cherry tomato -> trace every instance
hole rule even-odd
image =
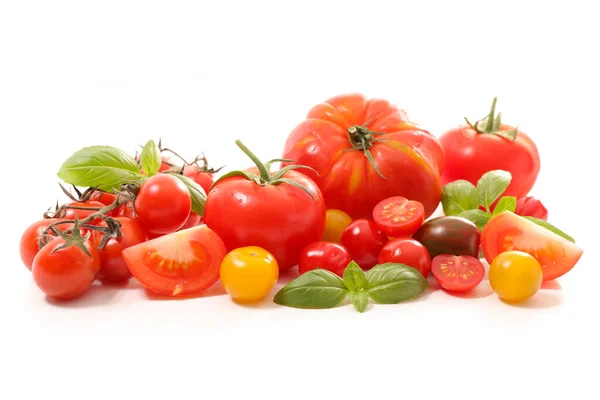
[[[31,271],[34,258],[39,251],[38,239],[46,228],[52,224],[60,220],[58,219],[42,219],[31,224],[24,232],[21,237],[20,244],[20,256],[22,261],[27,268]],[[63,231],[72,226],[71,224],[62,224],[56,226]],[[52,235],[54,233],[48,232]]]
[[[134,204],[138,220],[144,229],[148,232],[156,234],[167,234],[175,231],[181,228],[185,223],[189,216],[191,208],[191,196],[185,184],[177,178],[171,175],[165,174],[158,174],[147,179],[142,185],[136,197]]]
[[[131,202],[127,202],[118,212],[118,216],[121,216],[126,217],[132,219],[137,219],[137,216],[134,210],[133,205]]]
[[[481,246],[486,260],[491,263],[499,253],[512,250],[522,251],[530,254],[542,265],[544,281],[555,279],[570,271],[576,264],[583,254],[583,250],[574,243],[528,220],[513,213],[506,211],[495,216],[487,223],[482,232]]]
[[[395,237],[408,237],[416,232],[423,223],[424,219],[424,212],[423,205],[417,201],[409,200],[403,197],[395,196],[384,200],[378,203],[373,210],[373,219],[379,229],[388,236]]]
[[[300,256],[299,265],[299,273],[302,274],[308,271],[319,268],[328,270],[342,277],[345,269],[352,260],[349,252],[346,248],[339,244],[331,242],[315,242],[305,247]]]
[[[440,254],[469,255],[475,257],[479,256],[480,233],[475,224],[464,218],[452,216],[445,216],[432,219],[424,223],[412,237],[424,245],[432,258]]]
[[[117,196],[115,194],[104,192],[99,190],[95,190],[93,194],[91,195],[90,200],[99,202],[107,206],[113,204],[116,200]]]
[[[226,291],[234,300],[245,303],[258,301],[267,296],[277,282],[279,275],[279,266],[274,256],[266,250],[256,246],[249,246],[233,250],[226,255],[221,264],[220,271],[221,280]]]
[[[517,199],[515,214],[522,216],[529,216],[537,218],[544,220],[548,220],[548,211],[542,203],[542,202],[533,197],[527,196]]]
[[[475,257],[465,255],[459,256],[446,254],[442,254],[433,258],[431,268],[433,276],[443,289],[449,291],[462,293],[473,289],[480,284],[484,277],[485,273],[485,269],[481,262]]]
[[[509,251],[500,254],[494,258],[490,266],[489,275],[489,279],[491,287],[502,300],[511,303],[518,303],[526,300],[533,296],[540,288],[543,280],[543,272],[540,263],[530,254],[519,251]]]
[[[63,219],[74,220],[76,215],[80,221],[86,218],[90,215],[98,211],[98,209],[105,207],[105,205],[98,201],[93,201],[92,200],[85,202],[72,202],[65,205],[72,207],[77,207],[92,208],[87,210],[81,209],[66,208],[61,216]],[[98,223],[101,219],[98,219],[89,223],[91,224]],[[106,214],[111,217],[114,212],[110,212]]]
[[[213,173],[208,171],[204,171],[194,164],[185,166],[183,170],[183,174],[188,177],[194,181],[204,189],[205,193],[208,193],[213,183]]]
[[[326,215],[325,230],[322,239],[323,242],[331,242],[340,243],[343,232],[346,228],[352,221],[351,217],[347,214],[340,210],[330,209],[326,211]]]
[[[353,260],[363,269],[369,269],[373,267],[377,264],[379,255],[383,247],[388,241],[388,237],[381,232],[373,221],[365,219],[359,219],[352,222],[345,230],[342,236],[341,244],[348,249]]]
[[[65,244],[64,238],[56,238],[42,248],[35,257],[33,262],[32,273],[37,286],[48,296],[57,299],[65,300],[77,297],[84,293],[92,284],[100,268],[100,262],[97,248],[88,240],[83,244],[91,255],[91,258],[83,250],[76,246],[58,249]]]
[[[186,229],[200,225],[203,221],[202,217],[200,217],[197,213],[191,212],[190,213],[188,217],[188,218],[184,224],[179,230],[183,230]]]
[[[182,296],[196,294],[213,285],[219,278],[219,268],[226,253],[224,244],[220,237],[206,226],[204,225],[172,233],[125,249],[122,254],[133,276],[147,288],[153,292],[169,296]]]
[[[417,269],[424,277],[428,277],[431,269],[431,258],[426,248],[420,243],[413,239],[398,238],[389,242],[384,246],[379,255],[378,262],[380,264],[389,262],[394,263],[401,263]]]

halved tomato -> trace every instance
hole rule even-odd
[[[532,222],[509,211],[505,211],[491,219],[486,225],[481,234],[481,247],[487,261],[491,263],[498,254],[507,251],[516,250],[528,253],[538,260],[542,267],[544,281],[553,280],[563,275],[572,269],[583,254],[583,250],[575,244],[560,236]]]
[[[399,196],[395,196],[386,199],[378,203],[373,210],[373,215],[374,221],[380,231],[388,236],[395,237],[408,237],[416,232],[423,223],[425,214],[423,205],[417,201],[412,200]]]
[[[203,225],[172,233],[125,249],[122,254],[132,274],[147,288],[156,293],[171,296],[181,296],[194,294],[210,287],[219,279],[219,271],[221,263],[226,254],[226,248],[220,237],[214,231]]]
[[[465,255],[458,256],[445,254],[434,257],[431,268],[433,276],[443,289],[454,292],[462,293],[470,291],[479,285],[483,279],[485,274],[485,269],[481,262],[476,258],[471,256]]]

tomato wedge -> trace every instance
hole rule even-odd
[[[171,296],[182,296],[195,294],[213,285],[219,278],[220,265],[226,254],[225,245],[219,236],[207,226],[203,225],[172,233],[125,249],[122,254],[132,274],[148,289],[159,294]]]
[[[435,257],[432,261],[432,274],[441,287],[446,290],[460,293],[470,291],[480,284],[484,277],[485,273],[485,269],[481,262],[476,258],[468,255],[455,256],[455,255],[442,254]]]
[[[395,237],[408,237],[416,232],[423,223],[425,214],[423,205],[419,202],[399,196],[395,196],[386,199],[378,203],[373,210],[373,217],[374,221],[381,232],[388,236]]]
[[[583,251],[580,247],[566,239],[526,219],[508,211],[505,211],[491,219],[486,225],[482,232],[481,239],[482,250],[487,261],[491,263],[498,254],[507,251],[516,250],[528,253],[534,257],[542,267],[544,281],[556,279],[571,270],[582,256]]]

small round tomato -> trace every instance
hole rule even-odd
[[[511,303],[518,303],[526,300],[533,296],[540,288],[543,280],[543,272],[540,263],[530,254],[519,251],[509,251],[500,254],[491,262],[489,273],[489,279],[491,287],[502,300]]]
[[[201,224],[202,222],[202,217],[200,217],[197,213],[191,212],[190,213],[188,217],[188,218],[184,224],[179,230],[182,230],[197,226]]]
[[[77,208],[65,208],[63,213],[59,216],[63,218],[63,219],[74,220],[76,216],[81,221],[105,206],[104,204],[98,201],[92,201],[92,200],[85,202],[72,202],[65,205],[71,207],[79,207]],[[91,225],[100,221],[99,218],[95,221],[91,221]],[[106,215],[111,215],[114,213],[111,212]]]
[[[527,196],[526,197],[522,197],[517,200],[515,214],[522,216],[529,216],[537,218],[544,220],[548,220],[548,211],[541,201],[534,198],[535,197]]]
[[[167,234],[176,231],[182,227],[188,219],[191,208],[191,197],[187,188],[183,182],[174,176],[167,174],[158,174],[147,179],[142,185],[135,199],[134,206],[138,221],[146,231],[156,234]]]
[[[191,179],[199,185],[204,189],[205,193],[208,193],[213,183],[213,173],[208,170],[203,170],[196,165],[192,164],[184,167],[183,171],[183,175]]]
[[[340,243],[342,234],[346,228],[352,221],[351,217],[343,211],[334,209],[330,209],[326,211],[326,216],[325,229],[322,240],[324,242],[331,242]]]
[[[206,226],[204,225],[169,234],[125,249],[122,253],[124,259],[134,277],[150,290],[156,293],[171,296],[180,296],[196,294],[213,285],[219,279],[219,269],[226,252],[224,243],[219,236]]]
[[[277,262],[273,255],[264,249],[256,246],[248,246],[233,250],[226,255],[221,264],[220,271],[221,280],[226,291],[234,300],[242,303],[255,302],[260,300],[267,296],[277,282],[279,275],[279,267]]]
[[[479,256],[480,233],[475,224],[465,218],[452,216],[445,216],[432,219],[424,223],[412,237],[424,245],[432,258],[440,254],[469,255],[475,257]]]
[[[113,219],[120,223],[121,236],[110,238],[103,248],[99,250],[101,268],[98,275],[99,279],[118,282],[130,279],[132,275],[122,256],[122,251],[127,248],[146,241],[146,234],[138,221],[123,217],[116,217]],[[96,232],[96,243],[98,244],[102,238],[101,232]],[[106,222],[102,221],[98,226],[106,226]]]
[[[379,254],[384,246],[388,241],[388,237],[381,232],[373,221],[365,219],[357,219],[350,224],[344,231],[341,240],[341,244],[348,249],[353,260],[363,269],[369,269],[373,267],[377,264]]]
[[[380,231],[388,236],[395,237],[408,237],[416,232],[423,223],[424,219],[424,209],[422,204],[416,201],[407,199],[400,196],[394,196],[386,199],[378,203],[373,210],[373,215],[374,221]]]
[[[92,201],[96,201],[101,203],[107,206],[113,204],[116,200],[117,196],[115,194],[104,192],[99,190],[95,190],[93,194],[88,198]]]
[[[443,254],[433,258],[431,270],[434,277],[443,289],[449,291],[462,293],[472,290],[483,280],[485,273],[485,269],[481,262],[475,257],[463,255],[459,256]]]
[[[398,238],[387,243],[380,252],[378,262],[380,264],[389,262],[405,264],[418,270],[424,277],[428,277],[431,269],[431,258],[426,248],[420,243],[414,239],[410,239]]]
[[[342,277],[345,269],[352,260],[349,251],[340,244],[331,242],[315,242],[305,247],[300,256],[299,265],[299,273],[302,274],[308,271],[319,268],[328,270]]]
[[[20,245],[20,253],[21,259],[25,266],[31,271],[32,266],[35,255],[39,252],[40,248],[39,249],[38,239],[47,228],[52,224],[59,221],[59,219],[43,219],[35,222],[28,227],[21,236]],[[56,226],[63,231],[72,226],[71,224],[62,224]]]
[[[52,298],[64,300],[78,297],[90,288],[100,268],[100,261],[97,249],[88,239],[83,244],[91,256],[87,255],[82,249],[74,245],[64,248],[60,248],[67,243],[63,238],[56,238],[42,248],[35,257],[33,262],[32,273],[37,286],[47,295]]]

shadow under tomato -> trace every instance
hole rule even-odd
[[[47,303],[53,306],[64,308],[86,308],[104,306],[110,305],[118,302],[118,298],[122,296],[122,291],[125,286],[105,286],[95,282],[84,294],[76,298],[68,300],[59,300],[46,296],[45,299]]]
[[[559,290],[563,289],[562,288],[559,282],[555,280],[551,280],[553,281],[547,281],[542,283],[541,288],[542,289]]]
[[[241,302],[231,299],[231,301],[237,305],[245,308],[254,309],[274,309],[284,307],[273,302],[273,296],[268,296],[260,301],[254,302]]]
[[[288,269],[284,270],[280,270],[279,274],[278,283],[280,286],[284,286],[299,276],[299,273],[297,267],[295,267]]]
[[[190,299],[212,297],[225,295],[227,294],[220,281],[217,281],[214,285],[207,289],[201,292],[189,295],[179,296],[169,296],[155,293],[148,289],[145,289],[145,292],[149,300],[164,301],[171,301],[186,300]]]
[[[493,290],[487,281],[483,281],[475,288],[467,292],[462,293],[456,292],[446,291],[446,293],[455,297],[466,298],[483,298],[493,294]]]
[[[522,308],[537,309],[541,309],[555,307],[561,305],[562,301],[559,297],[555,295],[550,292],[546,292],[540,291],[534,295],[534,296],[522,303],[515,304],[504,302],[505,304],[516,307]]]

